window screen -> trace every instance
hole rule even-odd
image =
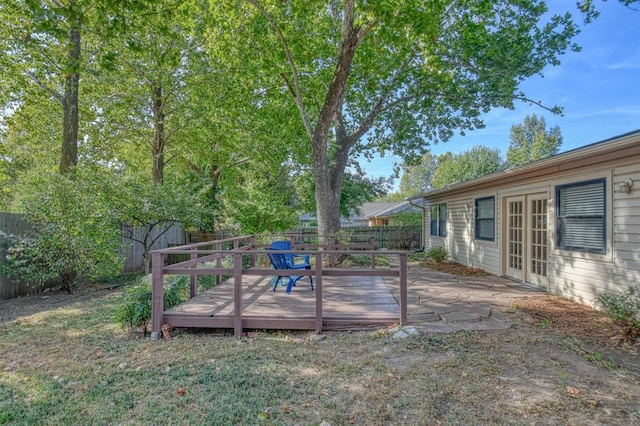
[[[561,249],[605,254],[605,243],[605,179],[598,180],[560,186],[556,188],[557,217],[556,232],[557,237],[556,246]]]
[[[446,203],[441,203],[439,204],[435,204],[431,206],[430,229],[430,235],[435,236],[446,237],[446,226],[447,208]]]
[[[476,239],[494,241],[495,237],[495,197],[488,197],[475,200],[475,235]]]

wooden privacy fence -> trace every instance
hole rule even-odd
[[[23,235],[32,230],[32,226],[24,219],[24,215],[13,213],[0,213],[0,231],[7,235]],[[9,299],[29,294],[35,291],[27,282],[13,282],[5,276],[0,275],[0,299]],[[4,251],[0,253],[0,261],[4,262],[6,253]],[[44,289],[37,289],[38,292]]]
[[[349,245],[373,244],[374,248],[379,249],[384,248],[388,250],[413,250],[421,248],[422,225],[403,225],[405,226],[343,227],[338,235],[333,237],[342,244]],[[239,236],[235,230],[220,230],[214,233],[186,232],[186,244],[228,239]],[[286,238],[298,244],[318,244],[317,228],[299,228],[301,229],[287,231],[281,234]]]
[[[124,236],[130,234],[139,241],[144,235],[142,229],[122,225],[122,254],[125,258],[125,263],[122,269],[121,273],[137,272],[144,270],[143,251],[141,244],[133,243]],[[34,286],[31,282],[13,281],[0,274],[0,299],[8,299],[42,292],[45,288],[54,286],[58,283],[50,283],[43,286]],[[157,228],[151,233],[150,238],[155,240],[152,249],[158,249],[185,244],[186,240],[184,228],[177,223],[172,225],[167,231],[160,235],[163,229]],[[8,235],[26,235],[33,230],[32,225],[26,221],[23,214],[11,213],[0,213],[0,230]],[[0,262],[4,260],[5,253],[0,252]]]
[[[234,238],[193,244],[154,251],[152,255],[152,338],[158,338],[164,324],[180,327],[233,328],[235,336],[240,336],[245,328],[262,329],[306,329],[320,332],[330,325],[347,326],[351,324],[378,323],[386,318],[373,318],[369,316],[332,319],[323,314],[323,279],[333,277],[359,277],[393,277],[398,279],[399,315],[395,320],[404,325],[407,321],[407,252],[384,252],[385,255],[397,256],[399,260],[398,265],[390,269],[375,269],[375,251],[367,250],[331,250],[317,245],[311,250],[303,250],[298,246],[294,246],[291,251],[273,251],[273,253],[289,253],[310,255],[316,263],[306,270],[276,270],[258,266],[256,260],[261,256],[266,257],[265,245],[257,245],[255,236],[243,236]],[[315,286],[313,317],[254,316],[248,317],[243,314],[243,292],[246,286],[243,279],[250,277],[270,277],[276,275],[285,276],[300,275],[313,277]],[[219,286],[224,276],[233,276],[232,299],[233,310],[231,314],[223,315],[207,313],[203,315],[182,315],[173,313],[169,316],[164,309],[164,275],[190,275],[190,297],[194,299],[197,295],[197,276],[202,275],[214,275]],[[331,264],[331,259],[338,256],[369,253],[373,260],[371,268],[348,269],[336,268]],[[186,255],[190,259],[166,266],[165,261],[168,255]],[[223,249],[231,243],[231,248]]]
[[[372,241],[378,249],[383,248],[389,250],[414,250],[420,248],[421,242],[422,229],[421,225],[408,225],[404,226],[387,226],[343,227],[340,232],[336,237],[340,242],[348,245],[355,244],[368,244]],[[290,238],[294,238],[299,243],[306,243],[317,244],[317,228],[302,228],[298,230],[285,232],[285,235]]]

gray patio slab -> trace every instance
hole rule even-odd
[[[453,333],[465,330],[487,331],[509,329],[515,322],[506,312],[510,309],[516,299],[544,293],[541,289],[519,283],[498,276],[468,277],[454,275],[432,270],[410,262],[408,274],[408,322],[421,332],[432,333]]]

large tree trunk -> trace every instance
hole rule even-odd
[[[165,136],[164,122],[165,116],[162,94],[162,87],[153,83],[151,90],[152,90],[152,99],[154,122],[154,139],[152,149],[153,162],[152,171],[152,178],[153,184],[163,185],[164,169],[164,158]]]
[[[328,237],[337,233],[340,229],[340,198],[342,190],[342,183],[349,152],[349,145],[341,145],[340,140],[333,158],[329,158],[328,141],[329,129],[336,116],[337,112],[342,108],[343,97],[354,56],[357,48],[367,32],[366,28],[354,26],[354,18],[355,0],[348,0],[345,4],[341,31],[342,35],[340,43],[336,66],[331,84],[329,88],[312,137],[314,167],[315,173],[315,194],[317,211],[319,243],[325,243]]]
[[[59,173],[63,175],[68,174],[77,163],[78,159],[78,128],[79,124],[78,105],[80,57],[81,51],[80,16],[75,16],[70,23],[70,27],[68,51],[68,66],[69,68],[65,77],[65,85],[63,105],[63,137],[59,167]]]
[[[327,172],[319,172],[316,167],[315,174],[316,187],[315,190],[315,196],[317,208],[318,234],[320,244],[328,243],[329,237],[336,234],[340,229],[340,196],[341,188],[339,188],[337,194],[335,189],[331,186],[330,181],[327,177]]]
[[[268,21],[279,38],[292,73],[292,80],[285,77],[285,82],[288,86],[295,102],[312,145],[318,227],[319,243],[325,243],[328,237],[338,232],[340,228],[340,199],[342,188],[342,182],[350,148],[349,144],[338,147],[339,153],[329,159],[328,138],[329,132],[337,112],[341,108],[343,97],[353,60],[358,47],[370,29],[370,23],[366,22],[355,23],[355,14],[356,0],[345,0],[342,13],[341,34],[333,76],[314,127],[306,111],[302,96],[303,91],[300,82],[300,75],[286,38],[276,22],[258,0],[249,0]]]

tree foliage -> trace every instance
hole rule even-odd
[[[433,175],[432,184],[433,188],[437,189],[456,182],[462,182],[488,174],[502,170],[504,167],[499,149],[492,149],[482,146],[476,146],[459,154],[451,154],[449,151],[438,158],[439,167]]]
[[[432,189],[432,181],[438,167],[438,158],[429,152],[423,154],[419,163],[404,166],[404,172],[400,181],[398,198],[404,199],[424,193]]]
[[[84,280],[108,277],[119,273],[124,261],[121,246],[119,225],[93,190],[91,180],[77,174],[74,180],[62,175],[33,173],[19,192],[20,196],[18,201],[26,215],[26,220],[34,226],[33,235],[20,238],[9,250],[8,261],[4,266],[10,269],[5,271],[10,276],[36,284],[41,284],[51,280],[59,281],[65,290],[71,292],[75,286]]]
[[[535,114],[525,117],[524,123],[512,126],[510,134],[510,144],[506,158],[509,165],[516,166],[524,164],[540,159],[557,154],[562,143],[562,138],[559,126],[555,126],[548,130],[546,128],[546,124],[544,116],[539,118]]]
[[[373,201],[382,197],[389,191],[392,183],[390,178],[381,177],[375,178],[371,178],[367,176],[365,170],[356,163],[351,165],[349,169],[345,174],[340,203],[340,215],[345,218],[349,217],[358,211],[359,207],[364,203]],[[296,187],[299,199],[298,202],[304,212],[316,211],[315,192],[313,173],[309,170],[297,174],[296,179]]]
[[[195,185],[190,185],[185,182],[167,182],[163,185],[152,185],[145,180],[130,176],[107,172],[100,170],[94,170],[92,177],[92,190],[101,198],[102,202],[108,209],[108,213],[116,222],[125,226],[123,237],[133,244],[138,244],[142,245],[145,270],[148,274],[151,270],[151,262],[150,253],[154,243],[164,235],[175,223],[180,223],[186,228],[193,228],[198,229],[201,221],[205,221],[208,213],[203,195],[206,189]]]
[[[360,2],[349,0],[341,3],[295,1],[284,3],[262,0],[249,0],[256,12],[252,25],[262,34],[269,28],[269,35],[251,42],[257,43],[260,60],[269,64],[270,85],[283,84],[297,110],[312,153],[320,236],[334,232],[339,228],[339,209],[344,172],[351,156],[357,153],[388,152],[407,158],[424,153],[427,144],[448,140],[454,132],[481,127],[480,114],[494,107],[513,108],[516,99],[534,103],[519,88],[519,84],[528,77],[541,72],[548,65],[558,65],[560,54],[575,47],[570,40],[578,32],[569,14],[545,19],[546,5],[541,1],[429,2]]]

